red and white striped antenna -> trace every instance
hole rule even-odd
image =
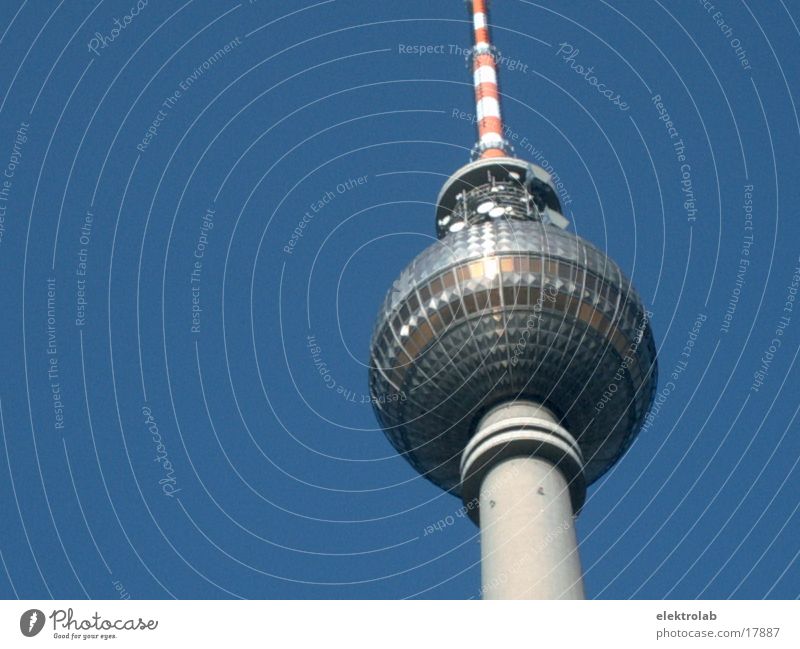
[[[487,0],[471,0],[474,31],[473,70],[479,138],[476,148],[480,158],[504,157],[508,156],[508,144],[503,136],[503,124],[500,109],[500,104],[495,57],[495,51],[491,43],[488,26]]]
[[[472,151],[472,160],[453,174],[444,185],[437,200],[436,217],[437,235],[440,239],[468,227],[496,219],[536,221],[566,229],[570,222],[564,217],[558,191],[549,172],[540,166],[516,157],[513,148],[506,138],[501,112],[497,72],[497,63],[502,60],[491,42],[488,25],[488,0],[465,0],[473,18],[474,44],[471,52],[476,104],[475,120],[477,124],[478,140]]]

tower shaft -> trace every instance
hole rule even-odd
[[[503,124],[501,115],[494,48],[491,43],[488,26],[487,0],[472,0],[472,11],[474,31],[473,70],[476,104],[476,113],[479,139],[476,147],[480,158],[504,157],[508,155],[506,151],[507,144],[503,136]]]
[[[483,599],[584,599],[581,568],[573,519],[585,496],[582,456],[576,442],[548,408],[531,401],[515,400],[495,407],[482,418],[462,457],[462,496],[466,502],[478,497],[477,517],[481,532],[482,578]]]
[[[568,486],[561,472],[549,462],[536,457],[519,456],[502,461],[489,470],[480,487],[480,529],[482,564],[482,599],[584,599],[583,584]]]

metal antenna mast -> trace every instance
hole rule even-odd
[[[495,51],[491,43],[488,25],[487,0],[472,0],[472,12],[474,31],[473,68],[479,141],[476,146],[481,158],[506,157],[508,145],[503,136],[503,129],[495,59]]]

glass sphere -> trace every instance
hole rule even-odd
[[[565,230],[539,222],[496,218],[450,233],[418,255],[401,274],[389,292],[378,315],[371,346],[370,389],[375,412],[391,443],[417,470],[440,487],[458,494],[460,456],[483,412],[502,402],[525,399],[546,405],[578,441],[584,458],[587,485],[598,478],[622,455],[640,429],[654,396],[657,382],[656,351],[648,314],[628,279],[608,256],[585,240]]]

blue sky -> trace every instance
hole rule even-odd
[[[2,309],[0,492],[0,596],[34,598],[228,598],[476,598],[480,587],[478,529],[456,513],[461,503],[416,475],[379,432],[366,394],[369,341],[377,308],[402,268],[435,238],[433,206],[443,180],[468,160],[474,134],[471,78],[463,56],[472,36],[463,2],[193,2],[3,3],[0,133],[0,305]],[[798,198],[800,7],[796,1],[756,2],[531,2],[499,0],[492,4],[493,37],[500,52],[504,115],[520,156],[552,166],[563,183],[571,227],[619,261],[651,310],[660,355],[659,408],[628,454],[591,492],[577,524],[589,598],[795,598],[800,590],[798,386],[800,233],[794,214]]]

